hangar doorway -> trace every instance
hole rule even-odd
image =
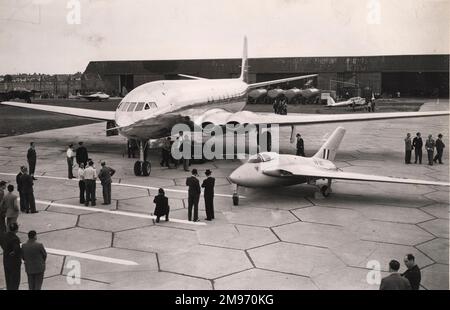
[[[395,97],[398,91],[402,97],[408,96],[419,97],[448,97],[449,93],[449,75],[445,72],[390,72],[388,73],[382,73],[382,88],[383,96],[388,97]]]
[[[124,96],[134,88],[134,76],[129,74],[125,75],[120,75],[119,92],[123,98],[123,96]]]

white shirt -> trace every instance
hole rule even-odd
[[[72,148],[68,148],[66,154],[67,154],[67,158],[69,158],[74,157],[73,153],[74,153]]]
[[[83,180],[84,180],[84,170],[83,168],[79,168],[78,171],[78,179]]]
[[[95,180],[97,178],[97,174],[96,169],[91,166],[90,166],[84,170],[84,179],[87,180]]]

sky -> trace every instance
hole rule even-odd
[[[449,54],[449,40],[450,0],[125,0],[0,0],[0,74],[31,73],[72,73],[84,71],[89,61],[102,60],[141,60],[219,58],[240,58],[242,53],[242,43],[244,35],[248,36],[249,58],[271,57],[356,56],[417,54]]]

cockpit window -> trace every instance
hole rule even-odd
[[[150,108],[149,104],[147,103],[146,103],[144,108],[145,110],[149,110]]]
[[[276,156],[272,153],[259,153],[249,158],[248,163],[256,163],[267,162],[273,160],[275,157]]]
[[[142,102],[138,102],[135,111],[142,111],[144,107],[144,104],[146,103]]]
[[[126,111],[127,107],[129,104],[128,102],[123,102],[120,108],[120,111]]]
[[[127,112],[131,112],[135,110],[134,109],[136,105],[136,104],[137,103],[134,102],[130,103],[130,104],[127,109]]]

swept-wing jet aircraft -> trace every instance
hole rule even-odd
[[[2,104],[12,106],[65,114],[92,119],[107,121],[107,130],[118,130],[119,134],[131,139],[138,141],[140,152],[140,159],[135,163],[134,168],[135,175],[149,176],[151,169],[151,163],[146,161],[144,150],[149,140],[170,136],[172,127],[176,124],[183,123],[191,125],[195,124],[203,127],[210,124],[221,126],[232,124],[272,125],[289,126],[294,130],[295,125],[301,125],[340,122],[361,121],[396,118],[425,117],[433,116],[448,115],[449,111],[417,112],[407,112],[327,115],[303,114],[278,115],[274,114],[260,114],[242,110],[246,104],[248,93],[252,90],[274,84],[278,84],[301,79],[310,79],[318,74],[313,74],[254,83],[248,83],[247,39],[245,37],[240,77],[229,79],[209,79],[185,75],[191,80],[163,80],[146,83],[132,90],[123,98],[115,111],[106,111],[35,104],[29,104],[14,102],[2,102]]]
[[[450,183],[385,176],[381,176],[343,171],[337,168],[333,162],[340,144],[345,134],[345,129],[339,126],[318,151],[315,155],[310,158],[287,154],[280,154],[273,152],[262,152],[250,157],[248,161],[233,171],[229,177],[232,182],[238,186],[259,188],[263,187],[286,186],[306,183],[316,185],[316,180],[327,179],[327,185],[323,185],[319,187],[320,191],[324,197],[328,197],[331,192],[331,183],[333,179],[393,183],[423,185],[450,186]],[[235,195],[238,195],[237,188]]]
[[[86,99],[89,101],[100,101],[109,99],[110,96],[103,92],[98,92],[88,95],[83,95],[77,96],[80,98]]]
[[[335,107],[357,107],[367,105],[365,99],[361,97],[356,97],[348,98],[350,99],[344,101],[336,102],[334,100],[330,95],[327,99],[327,103],[326,107],[334,108]]]

